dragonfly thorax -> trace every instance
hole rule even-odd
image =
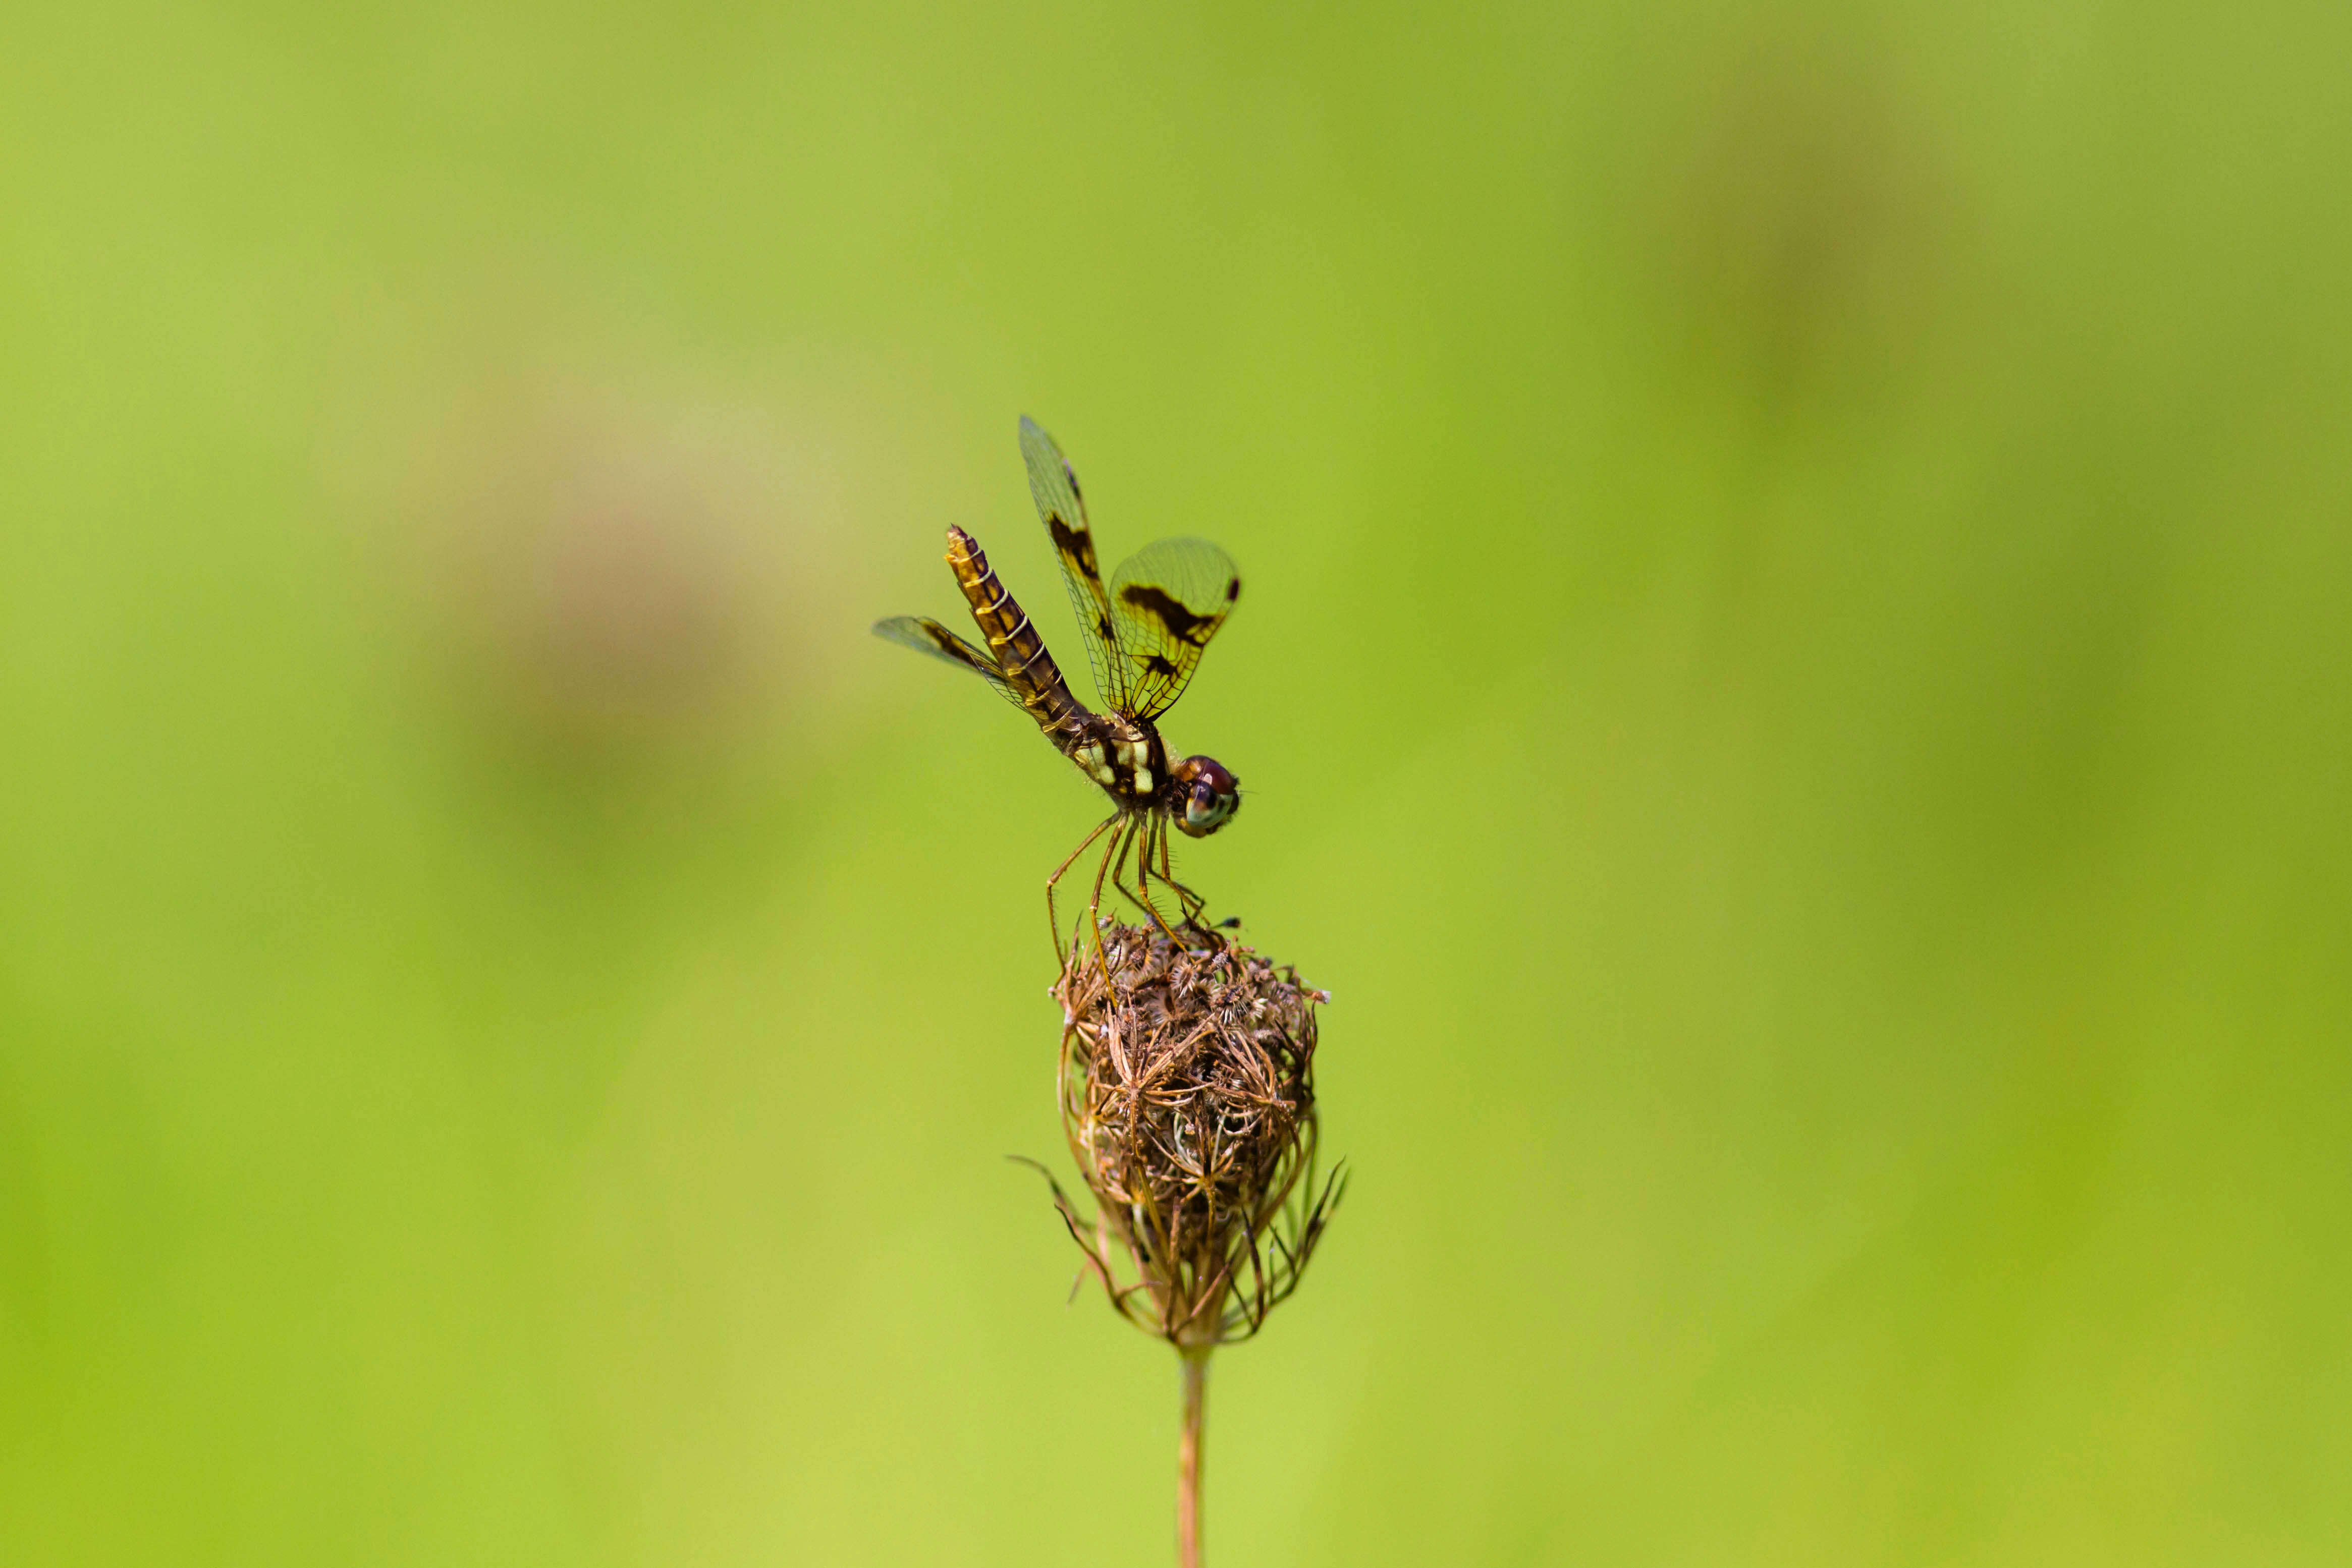
[[[1199,755],[1170,764],[1164,741],[1151,723],[1116,715],[1087,715],[1067,749],[1069,758],[1125,811],[1159,810],[1190,837],[1204,837],[1217,831],[1239,810],[1240,790],[1237,778],[1214,759]]]
[[[1066,755],[1124,810],[1138,810],[1158,803],[1171,781],[1164,743],[1153,725],[1116,715],[1092,715],[1085,721]]]

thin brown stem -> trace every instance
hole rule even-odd
[[[1188,1346],[1181,1349],[1182,1385],[1182,1421],[1180,1437],[1178,1507],[1178,1568],[1200,1568],[1202,1535],[1201,1499],[1205,1385],[1211,1346]]]

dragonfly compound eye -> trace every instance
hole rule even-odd
[[[1184,787],[1182,812],[1178,826],[1190,836],[1200,837],[1213,832],[1237,811],[1240,798],[1238,781],[1229,771],[1209,758],[1189,757],[1174,769],[1175,777]]]

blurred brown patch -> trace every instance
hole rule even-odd
[[[387,599],[442,688],[494,737],[568,758],[627,754],[752,734],[828,699],[838,656],[875,599],[843,514],[842,474],[879,469],[858,430],[832,411],[856,401],[777,378],[726,377],[597,321],[592,311],[551,306],[544,279],[510,279],[383,311],[365,324],[350,406],[337,414],[330,447],[331,477],[369,540],[369,563],[395,591]]]
[[[1937,284],[1954,231],[1953,199],[1928,118],[1906,90],[1895,63],[1857,38],[1815,34],[1752,41],[1707,80],[1679,138],[1671,140],[1658,191],[1659,277],[1695,359],[1767,404],[1848,376],[1872,379],[1897,368],[1934,315]]]
[[[774,643],[772,607],[785,596],[786,577],[771,533],[759,528],[748,507],[735,453],[695,448],[663,413],[597,389],[527,382],[461,402],[434,453],[437,465],[415,471],[422,491],[406,509],[433,610],[456,634],[464,674],[487,677],[499,706],[528,725],[587,739],[702,724],[755,696],[759,686],[796,674]]]

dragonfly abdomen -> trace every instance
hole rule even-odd
[[[975,539],[960,528],[950,527],[947,559],[1007,685],[1043,729],[1058,741],[1075,736],[1087,716],[1024,612],[999,580]]]

